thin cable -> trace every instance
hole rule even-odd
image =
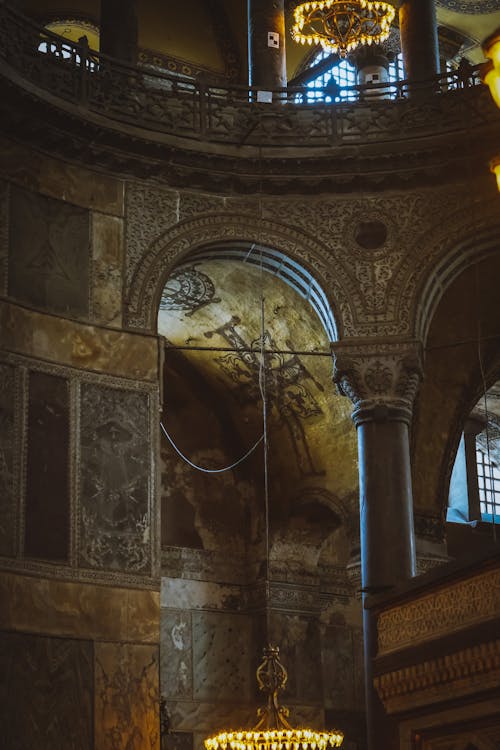
[[[264,435],[261,435],[251,448],[239,459],[229,466],[217,469],[209,469],[195,464],[180,451],[169,434],[161,421],[160,422],[161,428],[164,434],[178,455],[188,464],[193,468],[205,473],[214,474],[226,472],[236,467],[244,461],[258,446],[264,439]]]
[[[268,465],[268,441],[267,418],[267,401],[265,351],[265,303],[263,282],[262,248],[261,250],[261,345],[259,375],[259,385],[262,401],[263,439],[264,467],[264,488],[265,510],[265,543],[266,565],[266,588],[265,592],[266,608],[266,631],[268,643],[270,639],[270,550],[269,537],[269,488]]]

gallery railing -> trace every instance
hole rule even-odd
[[[79,107],[80,112],[107,118],[127,126],[184,138],[235,145],[296,146],[308,147],[398,140],[471,128],[496,114],[484,86],[479,86],[478,70],[471,67],[467,72],[452,71],[421,84],[398,81],[342,89],[345,100],[338,101],[330,88],[290,87],[263,93],[255,88],[225,82],[186,77],[143,65],[135,67],[90,50],[86,44],[75,44],[38,26],[4,0],[0,0],[0,73],[23,86],[28,85]]]

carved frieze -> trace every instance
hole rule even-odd
[[[79,533],[79,563],[82,567],[99,568],[145,573],[151,573],[151,475],[149,405],[147,394],[83,383],[81,391],[80,426]]]
[[[500,686],[500,640],[478,644],[474,646],[380,675],[374,678],[374,684],[387,712],[391,714],[411,710],[430,705],[434,707],[437,702],[465,696],[488,690],[497,690]]]
[[[378,620],[378,654],[383,655],[461,630],[476,623],[490,620],[500,615],[500,569],[488,571],[452,584],[428,594],[417,596],[410,602],[397,605],[380,613]]]

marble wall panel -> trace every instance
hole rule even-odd
[[[92,643],[85,641],[43,637],[12,633],[0,632],[0,661],[2,676],[0,683],[0,734],[2,747],[8,750],[48,750],[54,748],[61,750],[91,750],[93,746],[92,728],[93,664]]]
[[[241,586],[217,583],[204,580],[192,580],[177,578],[172,578],[164,576],[161,582],[161,595],[162,607],[177,609],[209,609],[213,610],[222,609],[226,611],[240,609],[242,604],[242,595]]]
[[[83,383],[81,394],[80,436],[79,521],[79,562],[82,567],[117,570],[147,574],[151,572],[151,525],[150,498],[152,483],[151,445],[149,403],[147,394]]]
[[[161,750],[193,750],[194,746],[194,738],[192,732],[170,732],[162,738]]]
[[[253,661],[255,652],[251,617],[242,615],[200,611],[192,612],[193,634],[193,672],[195,679],[193,694],[195,700],[211,701],[216,694],[221,701],[236,702],[249,701],[253,695],[255,682]]]
[[[108,643],[95,643],[95,748],[101,750],[160,750],[159,681],[158,648],[154,646]]]
[[[8,250],[9,209],[9,183],[0,180],[0,294],[7,294],[7,272]]]
[[[319,624],[316,619],[304,616],[273,612],[271,622],[272,641],[279,643],[281,659],[288,672],[288,681],[283,698],[294,703],[316,703],[322,700],[321,651]]]
[[[159,592],[153,591],[66,581],[9,573],[0,573],[0,628],[33,633],[42,632],[46,634],[93,640],[108,640],[158,644],[159,640],[159,621],[160,617]]]
[[[8,294],[16,299],[48,311],[77,316],[87,316],[89,311],[90,237],[89,211],[71,204],[12,186],[10,197],[8,280]]]
[[[93,288],[93,305],[92,316],[95,321],[107,325],[120,327],[122,319],[122,276],[123,254],[123,220],[118,218],[94,212],[92,220]]]
[[[193,656],[191,616],[189,612],[161,609],[161,651],[160,682],[162,695],[168,700],[175,699],[182,700],[191,699],[193,692],[193,679],[192,660]]]
[[[28,425],[28,441],[26,475],[25,526],[24,553],[29,557],[63,561],[69,559],[70,517],[69,442],[70,422],[69,387],[67,379],[40,372],[30,372],[29,379]]]
[[[124,209],[124,187],[123,182],[100,172],[95,172],[80,166],[72,165],[20,146],[5,138],[0,138],[0,171],[19,185],[32,189],[51,197],[67,201],[75,205],[122,217]]]
[[[338,626],[326,626],[323,632],[322,647],[322,660],[325,702],[326,707],[340,710],[353,709],[356,704],[355,681],[355,662],[353,633],[350,628]]]
[[[16,527],[17,501],[15,489],[15,462],[14,458],[15,440],[14,428],[15,420],[15,371],[13,367],[0,363],[0,499],[0,554],[10,556],[15,555],[16,545]]]
[[[207,702],[191,701],[167,701],[166,706],[170,725],[172,730],[180,732],[195,732],[195,747],[202,749],[201,739],[218,731],[223,727],[250,727],[256,724],[256,706],[218,700],[218,692],[212,695],[211,701]]]
[[[158,381],[158,343],[155,337],[105,329],[25,309],[16,304],[0,301],[0,348],[26,356],[55,362],[77,368],[107,373],[113,375],[154,382]]]

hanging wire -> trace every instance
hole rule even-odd
[[[266,612],[266,627],[267,639],[269,642],[270,624],[270,613],[269,609],[270,599],[270,553],[269,530],[269,485],[268,462],[269,449],[267,423],[267,385],[265,355],[265,302],[263,276],[262,253],[261,247],[261,331],[260,342],[261,346],[259,374],[259,386],[261,395],[262,403],[263,439],[264,467],[264,489],[265,511],[265,546],[266,568],[266,586],[265,590]]]
[[[196,470],[206,473],[213,474],[222,473],[233,469],[243,462],[246,458],[250,456],[253,452],[264,439],[264,435],[261,435],[249,450],[239,459],[230,465],[226,467],[215,469],[211,469],[197,465],[184,455],[176,445],[166,429],[161,420],[160,422],[161,428],[165,436],[178,455],[189,465]]]

